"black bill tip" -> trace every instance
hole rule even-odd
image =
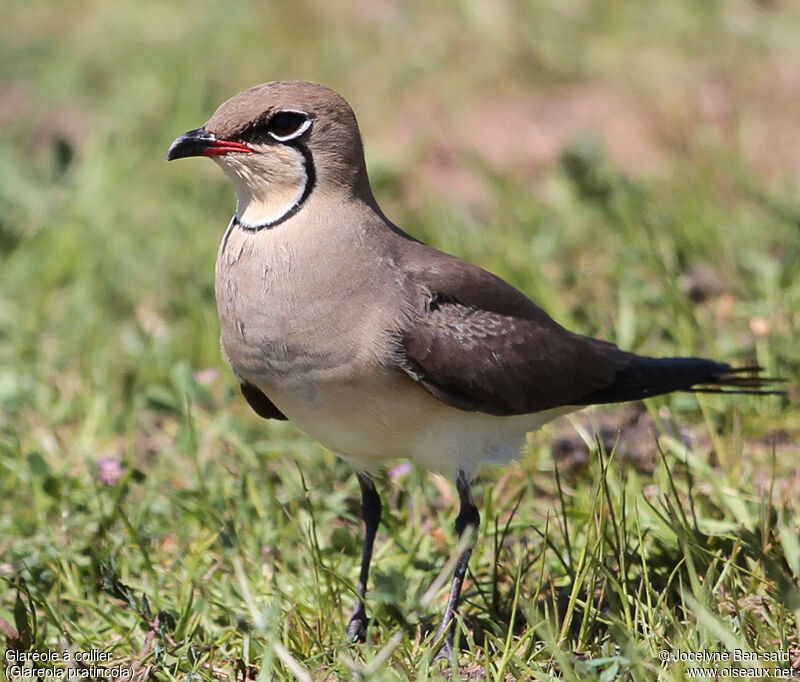
[[[178,137],[171,145],[166,156],[166,161],[171,161],[176,159],[206,155],[208,151],[214,144],[217,140],[216,136],[208,132],[202,127],[197,129],[191,130]]]

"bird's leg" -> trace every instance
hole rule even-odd
[[[376,489],[372,478],[361,472],[356,472],[361,490],[362,502],[361,513],[365,529],[360,572],[356,598],[352,615],[347,628],[347,633],[351,641],[362,642],[366,640],[367,625],[368,621],[364,602],[374,542],[381,517],[382,507],[380,497]]]
[[[452,660],[454,656],[453,646],[454,640],[454,626],[453,622],[468,564],[472,551],[472,547],[467,547],[460,556],[457,563],[449,596],[446,606],[442,622],[439,629],[437,639],[444,637],[435,658]],[[464,471],[459,471],[456,482],[458,492],[460,500],[460,510],[455,522],[455,529],[460,540],[467,527],[472,526],[474,535],[477,531],[480,521],[480,515],[472,495],[468,478]]]

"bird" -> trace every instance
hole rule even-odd
[[[250,407],[263,418],[289,421],[354,467],[360,490],[364,534],[359,577],[347,634],[353,642],[366,640],[368,620],[365,603],[371,558],[383,507],[373,477],[392,460],[405,459],[454,478],[460,505],[454,528],[459,538],[470,533],[458,558],[444,612],[436,633],[437,658],[454,659],[454,621],[480,518],[471,485],[486,464],[505,464],[521,455],[526,435],[558,417],[592,405],[633,401],[676,391],[775,394],[759,366],[740,366],[698,357],[652,357],[626,352],[612,343],[566,330],[519,290],[487,270],[425,244],[394,225],[380,209],[370,186],[359,127],[353,110],[341,95],[323,85],[302,81],[272,81],[248,89],[223,102],[204,125],[179,136],[169,147],[166,160],[203,156],[213,159],[232,183],[237,197],[236,209],[222,237],[216,260],[215,289],[223,352]]]

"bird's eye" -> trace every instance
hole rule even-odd
[[[272,116],[268,122],[267,129],[270,135],[275,139],[279,141],[287,141],[300,136],[310,127],[313,119],[306,114],[301,112],[289,111],[281,111]]]

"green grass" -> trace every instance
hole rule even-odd
[[[159,680],[270,679],[440,679],[447,671],[432,658],[431,640],[447,590],[429,590],[453,550],[457,497],[450,484],[418,470],[380,482],[385,507],[367,606],[376,619],[367,645],[350,646],[344,636],[358,570],[361,532],[355,479],[347,466],[287,424],[260,421],[245,405],[219,355],[212,272],[217,243],[233,208],[233,193],[212,163],[162,163],[171,139],[203,122],[221,101],[245,87],[274,78],[310,78],[340,89],[359,114],[375,189],[388,216],[416,236],[491,269],[529,293],[563,324],[649,354],[695,353],[736,362],[755,361],[790,380],[788,399],[676,395],[651,401],[637,429],[622,429],[623,408],[562,420],[531,436],[521,463],[486,473],[477,489],[483,521],[465,590],[456,679],[688,680],[688,662],[661,662],[659,652],[791,651],[791,660],[774,666],[800,674],[800,504],[797,391],[800,374],[800,215],[792,87],[800,17],[791,3],[675,2],[654,6],[633,2],[467,3],[273,3],[87,2],[68,7],[37,0],[6,3],[0,35],[0,480],[0,624],[6,651],[109,651],[112,661]],[[537,121],[554,101],[556,123],[574,116],[583,93],[599,91],[613,102],[606,129],[565,134],[558,148],[534,167],[491,155],[503,132],[524,147],[529,124],[509,131],[502,115],[517,102]],[[553,441],[586,434],[588,463],[551,457]],[[694,301],[684,284],[705,268],[722,283]],[[613,145],[643,123],[649,143],[628,157]],[[590,428],[610,425],[611,438],[595,441]],[[487,112],[469,127],[462,117]],[[125,473],[112,483],[115,461]]]

